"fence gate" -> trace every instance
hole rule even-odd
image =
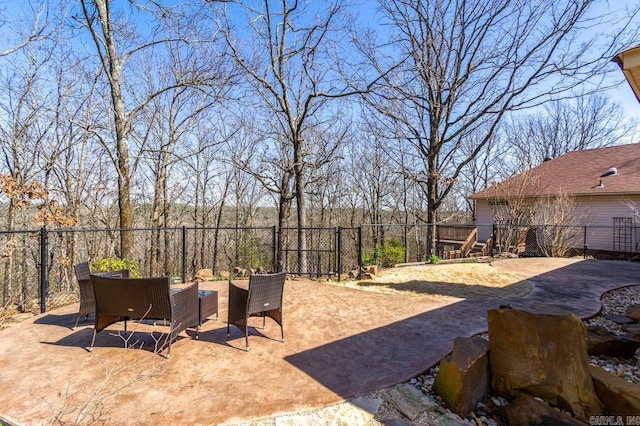
[[[323,276],[331,276],[337,271],[335,258],[336,256],[336,228],[308,228],[304,229],[306,245],[305,249],[299,250],[299,244],[298,240],[299,236],[297,228],[283,228],[279,230],[282,234],[284,245],[282,253],[283,266],[285,271],[300,275],[319,278]]]

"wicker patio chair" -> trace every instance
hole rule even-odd
[[[282,342],[284,342],[284,337],[282,311],[283,290],[286,276],[285,272],[273,274],[254,274],[250,276],[248,289],[238,287],[229,279],[229,302],[228,315],[227,336],[229,339],[230,333],[230,325],[234,325],[239,328],[245,337],[246,345],[246,351],[249,351],[248,336],[248,319],[252,316],[259,316],[263,318],[263,329],[265,326],[266,317],[270,317],[280,325]]]
[[[125,321],[125,332],[127,320],[167,320],[169,324],[169,331],[167,339],[167,354],[166,359],[170,357],[171,345],[180,332],[190,327],[195,328],[197,337],[199,321],[198,300],[198,284],[194,283],[180,290],[170,290],[170,277],[148,278],[113,278],[91,274],[90,279],[94,291],[96,311],[94,331],[92,341],[89,350],[93,350],[96,334],[115,322]]]
[[[80,305],[78,314],[73,329],[76,329],[80,318],[84,316],[86,321],[89,314],[95,313],[95,304],[94,293],[89,279],[90,273],[90,267],[88,262],[82,262],[74,266],[80,294]],[[100,273],[99,275],[105,276],[127,278],[129,277],[129,270],[120,270]]]

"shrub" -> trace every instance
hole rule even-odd
[[[439,256],[435,255],[431,255],[429,258],[429,263],[435,264],[441,261],[441,258]]]
[[[374,249],[363,251],[363,260],[366,265],[376,265],[385,267],[389,267],[399,263],[404,262],[405,256],[405,249],[398,240],[393,239],[386,242],[382,245],[378,244]]]
[[[91,263],[91,271],[95,272],[99,272],[116,271],[124,269],[128,269],[131,277],[141,277],[138,271],[139,267],[137,263],[133,261],[129,261],[125,259],[109,258],[101,258],[96,261]]]

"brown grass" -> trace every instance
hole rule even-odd
[[[473,298],[498,298],[521,297],[529,293],[532,288],[531,284],[518,275],[498,271],[489,264],[485,263],[458,263],[454,264],[439,264],[392,268],[381,271],[379,275],[372,280],[366,280],[336,283],[340,285],[367,291],[424,297],[468,299]]]

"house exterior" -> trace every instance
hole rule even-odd
[[[516,203],[530,209],[539,209],[540,201],[562,196],[570,200],[577,222],[569,224],[586,227],[584,234],[576,238],[577,248],[583,245],[591,250],[640,252],[640,230],[637,226],[638,218],[635,210],[640,211],[640,143],[630,144],[571,152],[546,162],[525,172],[470,196],[475,201],[476,211],[476,224],[478,228],[478,241],[485,241],[492,235],[494,220],[499,214],[497,210]],[[531,225],[549,225],[544,223],[531,223]]]

